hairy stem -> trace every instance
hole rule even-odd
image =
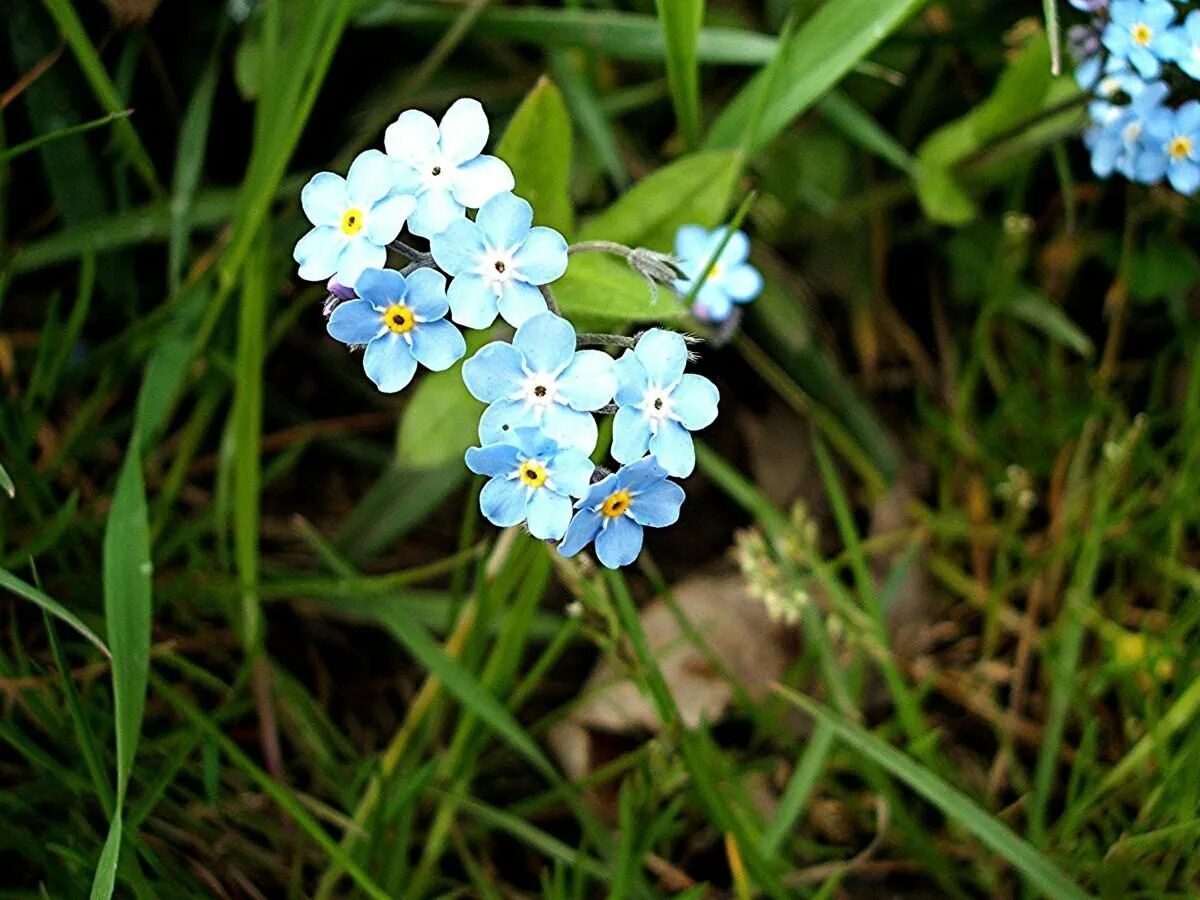
[[[576,243],[568,247],[568,255],[583,252],[600,252],[613,254],[628,258],[634,253],[634,249],[616,242],[604,240],[590,240]]]
[[[635,337],[610,334],[592,333],[581,333],[576,336],[577,347],[596,346],[612,346],[630,349],[634,348],[637,342]]]
[[[419,267],[434,265],[434,261],[431,253],[419,250],[401,241],[397,240],[388,244],[388,248],[399,254],[404,256]]]

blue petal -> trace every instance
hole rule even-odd
[[[446,295],[446,280],[444,275],[432,268],[421,268],[411,272],[407,279],[407,291],[405,300],[420,321],[427,322],[443,318],[449,310],[449,306]]]
[[[750,241],[746,234],[740,230],[734,232],[722,250],[718,259],[719,263],[724,269],[744,262],[748,258],[750,247]],[[713,234],[718,243],[723,240],[728,228],[720,228]]]
[[[581,497],[587,493],[595,467],[589,457],[581,451],[569,448],[560,450],[555,454],[548,468],[549,475],[557,492],[574,497]]]
[[[537,287],[515,279],[502,283],[502,294],[498,303],[498,311],[505,321],[515,327],[519,327],[534,316],[547,312],[548,308],[545,300]]]
[[[340,226],[342,217],[348,205],[345,179],[335,173],[324,172],[314,175],[301,191],[301,202],[304,213],[314,225]]]
[[[757,269],[748,264],[739,264],[722,271],[720,279],[720,286],[734,301],[745,302],[753,300],[760,294],[763,288],[763,277]]]
[[[448,228],[451,224],[464,216],[465,207],[456,201],[449,188],[428,188],[417,197],[417,209],[408,217],[408,228],[414,234],[427,238],[431,238]]]
[[[371,207],[367,220],[366,232],[369,240],[376,244],[385,245],[396,239],[403,228],[406,219],[416,207],[416,198],[410,194],[402,193],[391,193]]]
[[[688,477],[695,468],[695,454],[693,440],[689,431],[676,421],[668,420],[661,423],[649,443],[650,451],[667,473],[677,477]]]
[[[422,364],[433,371],[443,371],[449,368],[466,354],[466,345],[462,334],[452,323],[442,318],[432,321],[418,324],[412,331],[412,355]]]
[[[451,105],[443,117],[439,127],[441,148],[447,160],[457,165],[464,163],[478,155],[486,144],[489,134],[489,125],[487,117],[479,101],[471,98],[461,98]]]
[[[560,394],[573,409],[588,411],[596,410],[610,402],[616,389],[616,381],[613,359],[605,352],[598,350],[583,350],[575,353],[573,359],[559,377],[558,386]]]
[[[676,257],[699,264],[703,262],[709,247],[710,234],[708,230],[698,225],[684,225],[679,228],[676,234],[674,248]]]
[[[594,417],[588,412],[576,411],[564,405],[554,404],[546,409],[542,419],[541,426],[545,433],[556,440],[562,447],[572,447],[590,455],[595,448],[598,438],[598,429]]]
[[[365,271],[361,274],[356,285],[356,291],[361,298],[381,308],[404,301],[408,290],[408,285],[405,277],[395,270],[373,268]]]
[[[522,401],[499,400],[489,405],[481,416],[478,431],[481,443],[488,444],[504,441],[510,441],[513,432],[520,428],[537,426],[538,422],[534,413]]]
[[[715,284],[707,281],[700,289],[695,298],[694,307],[699,317],[713,322],[722,322],[729,317],[733,309],[733,304],[728,295]]]
[[[421,110],[406,110],[386,129],[384,143],[388,155],[394,159],[402,162],[412,169],[423,169],[439,152],[440,135],[437,124],[434,119]]]
[[[453,321],[465,327],[476,329],[488,328],[494,321],[498,310],[496,294],[490,283],[481,276],[474,274],[460,274],[451,283],[448,293],[448,299]]]
[[[629,508],[629,514],[635,521],[644,526],[655,527],[665,527],[673,524],[678,520],[681,506],[685,498],[685,492],[679,485],[671,481],[665,480],[654,484],[635,496]]]
[[[576,337],[574,329],[566,320],[548,312],[531,318],[518,328],[513,343],[525,358],[527,366],[532,372],[557,374],[570,363],[575,353]]]
[[[1176,126],[1180,132],[1194,137],[1195,133],[1200,126],[1200,102],[1193,100],[1184,103],[1176,110]]]
[[[656,328],[648,331],[639,339],[634,351],[645,370],[651,384],[664,388],[672,388],[678,383],[683,374],[687,361],[687,350],[686,343],[682,335]]]
[[[430,247],[435,263],[451,276],[457,276],[478,270],[486,250],[481,229],[475,222],[463,218],[455,221],[441,233],[434,236],[430,242]]]
[[[510,527],[518,524],[525,519],[527,498],[526,489],[518,480],[504,477],[497,477],[489,480],[480,493],[480,507],[484,516],[494,524],[500,527]]]
[[[351,164],[346,180],[347,197],[351,203],[370,207],[392,190],[393,184],[393,164],[380,150],[370,149],[359,154]]]
[[[613,458],[622,463],[632,463],[643,457],[647,452],[651,436],[649,423],[643,412],[632,406],[622,406],[618,410],[614,418],[612,446],[611,450]]]
[[[632,492],[637,492],[643,490],[652,482],[664,479],[667,473],[653,456],[649,456],[632,464],[623,467],[615,474],[619,486]]]
[[[1190,196],[1195,193],[1200,186],[1200,167],[1193,161],[1187,160],[1171,166],[1168,171],[1168,178],[1173,188],[1180,193],[1186,196]]]
[[[517,392],[524,377],[520,353],[508,343],[498,341],[487,344],[473,355],[463,366],[463,379],[470,393],[479,400],[489,403],[509,398]]]
[[[568,245],[564,237],[554,229],[542,226],[538,226],[531,229],[513,258],[521,277],[531,284],[538,285],[548,284],[560,278],[566,272],[568,265]]]
[[[308,281],[323,281],[335,274],[346,241],[339,228],[323,225],[312,229],[301,238],[294,248],[293,258],[299,265],[299,277]]]
[[[514,429],[512,433],[516,445],[526,458],[533,458],[547,460],[555,456],[559,451],[559,445],[555,440],[547,435],[539,427],[523,427]]]
[[[365,345],[382,332],[385,328],[379,312],[367,300],[351,300],[340,304],[332,313],[327,324],[327,332],[336,339],[350,345]]]
[[[719,391],[713,383],[705,377],[690,373],[685,374],[672,393],[671,398],[673,412],[687,429],[694,431],[707,427],[716,419],[718,413]]]
[[[645,368],[632,350],[626,350],[614,363],[614,373],[616,377],[616,385],[615,398],[617,403],[622,406],[637,404],[642,401],[649,388],[649,383]]]
[[[575,509],[594,509],[600,506],[606,498],[621,487],[619,480],[615,474],[610,474],[599,481],[589,486],[588,490],[575,505]]]
[[[527,504],[527,526],[533,536],[541,540],[559,540],[564,536],[571,520],[571,501],[565,496],[542,487],[534,490]]]
[[[498,194],[487,201],[479,210],[476,221],[483,233],[489,246],[495,249],[508,251],[517,248],[529,233],[533,215],[531,204],[509,192]]]
[[[407,386],[412,379],[417,363],[408,344],[397,334],[389,333],[370,341],[364,355],[364,371],[383,393],[395,393]]]
[[[477,209],[498,194],[512,190],[515,185],[515,179],[508,165],[498,158],[488,155],[480,155],[458,167],[454,172],[452,190],[455,199],[467,207]]]
[[[360,236],[347,243],[340,254],[336,276],[338,282],[346,286],[357,287],[357,281],[364,270],[371,268],[381,268],[386,264],[387,258],[386,250],[381,246],[372,243],[368,240]]]
[[[565,557],[574,556],[590,543],[597,535],[601,527],[601,515],[590,510],[584,510],[577,513],[571,521],[564,537],[558,548],[558,552]]]
[[[609,520],[595,539],[595,547],[597,558],[606,568],[615,569],[632,563],[640,553],[643,541],[643,527],[625,515]]]
[[[507,475],[516,470],[520,463],[520,453],[517,447],[508,443],[497,443],[481,447],[471,447],[466,451],[465,460],[468,469],[476,474],[494,477]]]

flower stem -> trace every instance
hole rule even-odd
[[[562,314],[551,289],[548,285],[540,285],[539,289],[550,311],[561,318]]]
[[[404,256],[419,266],[430,266],[434,264],[432,253],[421,251],[399,240],[395,240],[388,244],[388,248],[399,254]]]
[[[591,240],[576,243],[568,247],[568,255],[584,252],[600,252],[613,254],[628,258],[634,253],[634,249],[616,242],[604,240]]]
[[[630,349],[636,347],[636,338],[627,336],[595,333],[581,333],[576,336],[577,347],[594,346],[611,346]]]

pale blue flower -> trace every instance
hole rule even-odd
[[[1190,12],[1181,26],[1172,30],[1174,41],[1171,58],[1187,75],[1196,80],[1200,80],[1200,10]]]
[[[690,432],[707,427],[716,419],[719,391],[709,379],[684,372],[688,357],[686,342],[678,333],[652,328],[640,337],[634,349],[626,351],[616,363],[617,389],[614,396],[619,407],[614,420],[612,454],[620,463],[633,463],[645,455],[648,449],[670,476],[687,477],[695,467],[695,450]]]
[[[462,217],[466,208],[479,208],[496,194],[514,189],[515,180],[507,164],[493,156],[481,154],[489,135],[489,122],[478,100],[464,98],[456,101],[447,111],[438,125],[430,115],[418,110],[406,110],[385,131],[385,149],[394,162],[394,184],[397,190],[416,195],[416,210],[409,218],[408,227],[414,234],[431,238]]]
[[[1173,188],[1180,193],[1190,196],[1200,189],[1200,102],[1192,100],[1185,103],[1176,110],[1161,108],[1154,111],[1146,120],[1142,135],[1143,150],[1137,161],[1136,172],[1138,179],[1146,183],[1155,183],[1165,175]]]
[[[667,527],[678,520],[685,493],[680,486],[666,479],[666,472],[651,455],[623,468],[592,486],[584,497],[575,504],[577,511],[558,549],[563,556],[573,556],[594,540],[596,555],[602,564],[613,569],[633,563],[642,548],[644,527]]]
[[[507,191],[490,199],[480,208],[475,222],[462,217],[431,239],[431,250],[436,263],[453,278],[448,294],[452,319],[462,326],[480,329],[492,325],[498,313],[511,325],[518,327],[533,316],[547,311],[547,305],[538,287],[554,281],[564,274],[568,263],[567,242],[559,232],[544,226],[532,227],[533,210],[528,202]]]
[[[301,191],[301,207],[315,227],[299,240],[294,250],[294,259],[299,265],[299,277],[311,281],[323,281],[332,277],[343,286],[354,287],[361,272],[368,268],[382,268],[387,261],[386,245],[396,239],[417,203],[412,196],[393,190],[392,163],[378,150],[367,150],[354,159],[346,178],[330,172],[317,173]]]
[[[472,472],[491,477],[480,493],[480,508],[486,518],[499,527],[509,527],[525,522],[532,536],[544,540],[561,540],[571,520],[572,498],[586,495],[595,468],[587,455],[578,449],[561,447],[556,441],[535,428],[517,428],[506,436],[504,442],[467,449],[466,464]]]
[[[356,289],[361,299],[343,302],[335,308],[326,326],[330,336],[352,346],[365,345],[364,366],[366,373],[382,392],[391,393],[401,390],[411,382],[418,362],[434,371],[446,370],[465,355],[465,341],[458,329],[444,318],[448,311],[444,275],[431,268],[421,268],[406,277],[393,270],[367,269],[358,279]]]
[[[1176,14],[1175,6],[1168,0],[1113,0],[1110,9],[1110,20],[1102,35],[1103,44],[1114,56],[1125,59],[1145,78],[1157,78],[1161,71],[1161,63],[1173,55],[1175,44],[1169,33]]]
[[[1116,171],[1131,179],[1137,179],[1137,163],[1144,149],[1142,134],[1146,122],[1159,108],[1170,90],[1162,81],[1143,85],[1135,80],[1127,83],[1125,93],[1134,92],[1129,103],[1124,105],[1111,104],[1106,101],[1096,101],[1089,107],[1094,123],[1084,135],[1084,142],[1091,154],[1092,169],[1104,179]]]
[[[483,347],[463,365],[463,379],[472,395],[489,405],[481,417],[478,436],[484,445],[500,441],[517,428],[537,427],[560,444],[592,453],[599,433],[591,412],[609,404],[616,389],[612,358],[600,350],[576,350],[576,334],[569,322],[551,313],[542,313],[526,321],[517,331],[512,343],[494,342]]]
[[[675,241],[675,255],[680,260],[679,268],[688,276],[675,282],[677,291],[685,297],[690,293],[696,281],[705,275],[706,267],[713,263],[694,300],[693,313],[704,321],[721,322],[728,318],[735,305],[750,302],[759,295],[763,287],[762,275],[747,262],[750,246],[748,237],[741,231],[734,232],[714,263],[713,258],[729,230],[724,226],[711,232],[698,225],[684,225],[677,231]]]
[[[1109,0],[1069,0],[1071,6],[1081,11],[1088,12],[1096,12],[1103,9],[1109,5]]]

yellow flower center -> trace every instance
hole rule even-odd
[[[541,487],[547,481],[547,471],[543,465],[533,460],[526,460],[521,465],[519,469],[519,477],[522,483],[528,487],[535,488]]]
[[[364,217],[361,209],[356,207],[347,210],[343,215],[341,223],[341,229],[344,234],[348,236],[356,235],[364,226]]]
[[[402,304],[394,304],[387,307],[383,314],[384,321],[389,329],[396,334],[402,334],[410,331],[415,327],[416,321],[415,316],[411,308]]]
[[[1190,138],[1183,136],[1178,136],[1173,138],[1169,145],[1169,153],[1172,158],[1176,160],[1180,160],[1188,157],[1192,154],[1193,148],[1193,142]]]
[[[1131,30],[1131,35],[1134,43],[1142,47],[1149,45],[1153,38],[1154,34],[1153,30],[1147,24],[1139,22],[1134,25]]]
[[[624,514],[629,508],[632,499],[629,493],[623,490],[620,490],[607,497],[601,505],[600,512],[605,516],[611,518],[617,518]]]

